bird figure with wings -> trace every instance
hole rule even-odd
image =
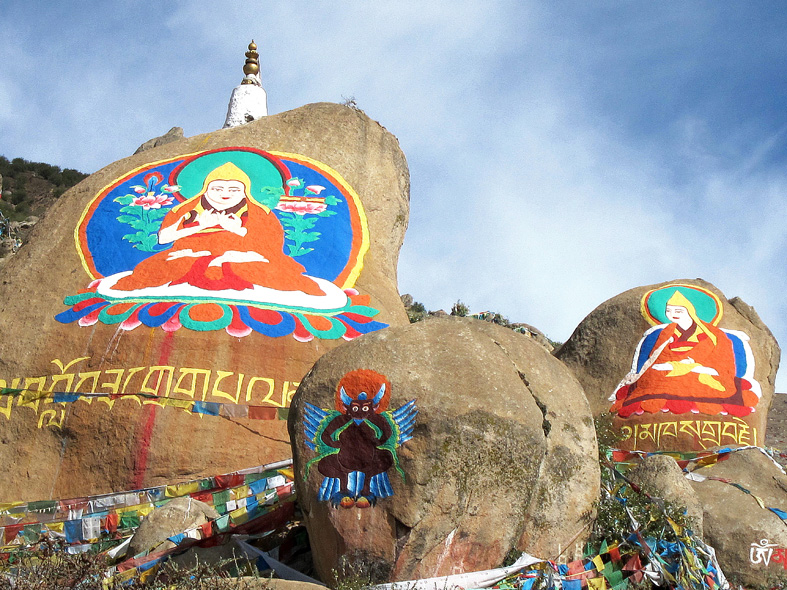
[[[318,500],[331,502],[333,506],[366,508],[375,504],[378,498],[385,498],[394,494],[387,472],[393,466],[404,479],[404,473],[399,464],[397,448],[411,438],[418,410],[414,399],[391,411],[387,410],[391,394],[391,384],[385,376],[365,368],[346,373],[340,380],[335,395],[335,410],[326,410],[309,403],[305,404],[304,421],[306,444],[317,455],[307,463],[304,478],[308,477],[311,466],[315,465],[324,478],[319,489]]]

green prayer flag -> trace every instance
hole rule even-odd
[[[609,583],[613,587],[621,582],[624,578],[623,572],[619,570],[615,569],[611,567],[605,567],[602,573]]]
[[[120,520],[119,524],[119,528],[123,529],[134,528],[138,527],[140,525],[141,519],[139,515],[135,512],[129,512],[122,514]]]
[[[55,510],[57,506],[58,502],[56,501],[36,501],[32,502],[28,502],[27,507],[28,511],[43,512],[50,512]]]

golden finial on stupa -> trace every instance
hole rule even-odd
[[[248,46],[248,51],[245,53],[246,59],[243,71],[246,76],[242,83],[245,84],[252,84],[255,82],[248,77],[259,74],[259,55],[257,51],[257,46],[253,39]]]

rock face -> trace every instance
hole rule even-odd
[[[0,397],[0,459],[5,467],[0,499],[35,500],[123,490],[223,473],[290,457],[285,411],[300,379],[323,353],[362,333],[408,322],[396,288],[396,264],[408,218],[409,188],[407,165],[396,138],[360,111],[321,102],[237,127],[171,142],[111,164],[66,192],[31,232],[30,240],[0,271],[0,387],[19,388],[18,395]],[[74,391],[105,396],[75,400]],[[220,190],[235,190],[225,202]]]
[[[758,504],[756,498],[761,499],[765,507],[787,509],[787,477],[770,459],[757,449],[746,449],[732,454],[729,459],[696,471],[700,476],[723,478],[742,486],[750,491],[752,496],[728,483],[709,479],[691,483],[704,508],[704,539],[716,549],[721,568],[735,584],[741,584],[748,588],[764,588],[783,587],[787,580],[784,564],[787,554],[787,526],[777,515]]]
[[[342,558],[362,567],[375,579],[413,579],[499,566],[512,547],[552,558],[572,544],[591,516],[600,485],[595,434],[586,398],[573,375],[534,340],[501,327],[471,318],[436,318],[367,335],[323,356],[304,379],[296,394],[288,422],[293,448],[298,496],[305,516],[318,572],[326,580],[341,569]]]
[[[134,153],[135,155],[147,150],[176,141],[184,138],[184,130],[180,127],[172,127],[166,134],[149,140],[140,145]]]
[[[556,356],[572,369],[585,390],[594,415],[612,411],[615,425],[626,439],[621,446],[640,450],[699,450],[721,445],[760,445],[764,443],[767,413],[772,397],[780,350],[774,337],[752,308],[738,298],[728,300],[711,284],[698,279],[676,281],[635,288],[604,302],[583,320]]]
[[[666,455],[652,455],[644,458],[640,464],[628,474],[629,479],[635,483],[647,493],[671,503],[675,506],[684,508],[693,532],[701,538],[703,537],[703,509],[696,494],[687,480],[674,458]]]
[[[210,506],[202,502],[189,497],[175,498],[163,506],[154,510],[143,520],[131,540],[127,554],[132,557],[144,551],[153,551],[172,548],[176,545],[167,538],[206,523],[210,520],[218,518],[219,514]]]

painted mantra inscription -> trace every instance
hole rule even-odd
[[[620,426],[623,440],[633,439],[634,445],[632,450],[638,450],[639,443],[646,441],[652,441],[657,448],[662,448],[662,439],[676,439],[683,435],[691,437],[704,449],[715,446],[721,446],[727,444],[736,444],[744,446],[758,446],[758,435],[757,428],[752,427],[740,418],[734,417],[732,421],[692,420],[680,420],[658,423],[651,423]],[[674,442],[670,442],[670,446],[674,446]]]
[[[8,380],[0,379],[0,388],[25,389],[35,392],[40,391],[71,392],[113,395],[143,393],[165,398],[176,395],[179,399],[283,408],[288,407],[298,386],[298,381],[277,381],[272,378],[248,375],[227,371],[161,365],[74,372],[68,372],[72,366],[91,357],[82,357],[65,364],[58,358],[50,361],[60,369],[60,374],[35,377],[19,377]],[[31,401],[22,397],[2,396],[0,400],[0,414],[10,420],[13,409],[17,407],[31,408],[39,415],[38,428],[47,426],[62,427],[68,403],[54,401],[50,398],[41,398]],[[80,397],[85,403],[104,402],[110,408],[121,399]],[[127,396],[141,404],[165,407],[165,403],[147,398]]]
[[[755,542],[750,545],[750,562],[755,565],[762,564],[769,566],[771,562],[782,564],[784,569],[787,570],[787,549],[778,547],[776,543],[772,543],[767,539],[762,539],[759,543]]]

